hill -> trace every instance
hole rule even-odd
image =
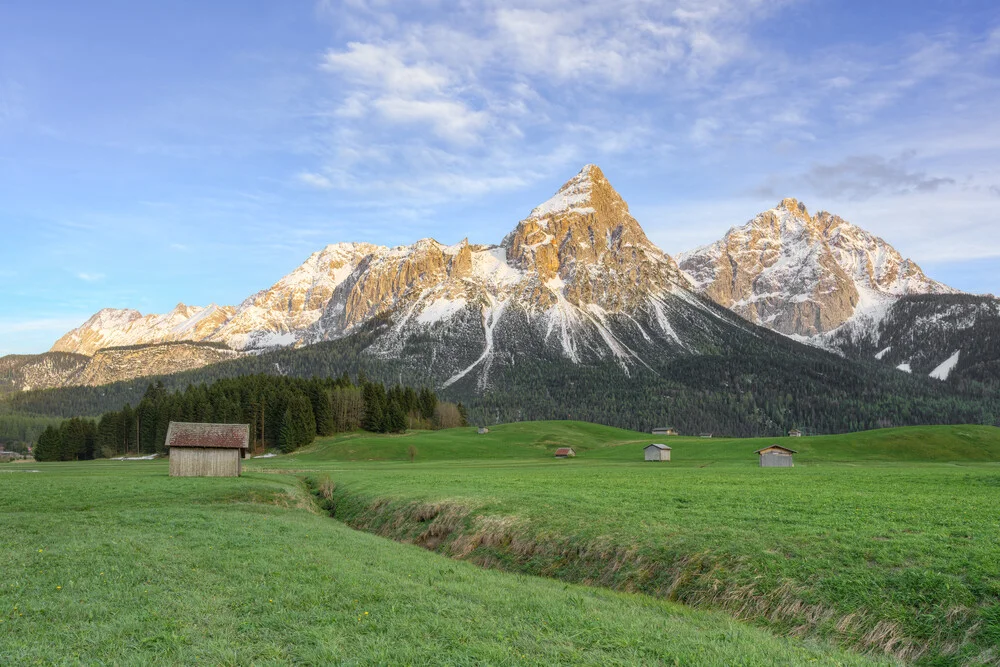
[[[665,437],[578,421],[542,421],[495,425],[481,436],[474,427],[429,431],[415,431],[389,437],[356,433],[319,439],[311,446],[297,451],[291,458],[298,461],[405,461],[409,459],[408,447],[416,447],[420,461],[453,461],[475,459],[551,459],[559,447],[573,447],[579,455],[577,462],[634,462],[641,459],[641,448],[652,442],[661,442],[673,447],[673,465],[731,462],[756,465],[756,450],[771,444],[781,444],[797,451],[796,465],[809,465],[833,462],[913,462],[1000,461],[1000,427],[972,425],[912,427],[876,430],[848,434],[794,438],[734,438]]]

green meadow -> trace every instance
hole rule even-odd
[[[296,475],[250,473],[239,479],[168,479],[164,462],[92,462],[6,466],[0,470],[0,664],[297,664],[394,665],[485,664],[864,665],[872,661],[816,642],[783,638],[716,613],[701,611],[653,598],[484,569],[352,529],[318,511]]]
[[[924,664],[992,664],[1000,659],[1000,462],[1000,429],[976,426],[893,429],[841,436],[747,440],[671,438],[672,463],[642,462],[642,447],[655,439],[647,435],[572,421],[502,425],[483,436],[470,429],[392,437],[342,437],[318,441],[312,448],[266,465],[309,468],[315,485],[327,483],[332,513],[352,526],[492,567],[644,593],[700,607],[722,609],[781,634],[821,637],[866,652]],[[798,450],[795,469],[759,469],[754,450],[777,442]],[[553,460],[554,449],[568,444],[577,450],[576,459]],[[418,451],[412,464],[407,457],[410,444]]]
[[[800,439],[732,440],[670,438],[673,462],[643,463],[641,449],[655,437],[576,421],[500,425],[484,436],[466,428],[392,436],[352,435],[323,439],[292,455],[247,461],[242,479],[169,479],[165,461],[3,464],[0,473],[0,664],[624,664],[734,665],[911,663],[933,665],[996,664],[1000,654],[1000,428],[930,427]],[[798,450],[794,469],[759,469],[753,451],[775,441]],[[555,448],[569,445],[579,453],[575,459],[553,460]]]

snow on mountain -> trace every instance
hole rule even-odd
[[[588,164],[550,199],[532,210],[498,245],[442,244],[430,238],[394,248],[364,243],[337,243],[315,253],[287,276],[233,308],[179,306],[166,315],[144,315],[132,310],[103,310],[59,340],[53,350],[91,355],[105,347],[185,340],[223,343],[234,350],[252,352],[283,346],[300,346],[340,338],[380,321],[386,328],[366,352],[390,358],[417,357],[420,350],[451,384],[473,376],[485,387],[494,363],[515,363],[519,354],[553,355],[578,363],[599,359],[615,360],[624,369],[644,364],[645,353],[689,354],[722,329],[741,326],[736,319],[723,316],[689,291],[692,287],[675,262],[652,243],[599,168]]]
[[[144,316],[137,311],[129,309],[102,309],[79,327],[67,333],[54,344],[50,351],[75,353],[91,356],[102,348],[152,344],[168,342],[205,340],[211,338],[232,316],[235,311],[232,307],[222,307],[212,304],[206,307],[188,306],[180,302],[172,311],[162,315],[151,314]]]
[[[955,290],[928,278],[914,262],[904,258],[885,241],[835,215],[825,212],[810,216],[804,204],[794,199],[785,199],[774,208],[760,214],[741,227],[734,227],[719,241],[679,256],[681,268],[697,289],[713,300],[752,321],[785,334],[812,337],[832,331],[850,322],[861,328],[875,327],[899,297],[911,294],[955,294]]]
[[[929,373],[929,377],[943,381],[947,380],[950,374],[958,364],[961,354],[960,349]]]

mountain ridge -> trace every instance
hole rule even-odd
[[[811,217],[805,205],[794,198],[786,198],[773,208],[759,214],[743,225],[733,227],[718,241],[678,255],[681,268],[698,291],[749,320],[785,334],[810,337],[828,333],[856,317],[877,319],[899,297],[909,294],[954,294],[958,291],[928,278],[916,263],[903,257],[885,240],[825,210]]]

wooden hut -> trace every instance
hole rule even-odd
[[[555,454],[555,458],[562,458],[575,457],[576,455],[575,451],[571,448],[567,447],[563,447],[556,450]]]
[[[678,435],[676,429],[669,427],[660,427],[652,429],[652,435],[670,436],[674,436]]]
[[[802,431],[797,429],[793,429],[789,431],[788,436],[791,437],[802,437],[803,435]]]
[[[489,428],[482,426],[478,428],[478,434],[482,435],[483,434],[488,434],[489,432]]]
[[[759,461],[760,467],[793,467],[793,454],[797,453],[796,451],[779,445],[773,445],[756,451],[759,456]]]
[[[247,456],[249,443],[249,426],[245,424],[211,424],[176,422],[170,422],[166,438],[166,445],[169,449],[169,476],[214,476],[227,477],[240,476],[242,459]]]
[[[644,457],[645,461],[671,461],[671,447],[661,444],[655,443],[646,446],[644,449]]]
[[[709,439],[713,438],[714,434],[710,432],[704,432],[699,435],[699,437],[705,439]]]

